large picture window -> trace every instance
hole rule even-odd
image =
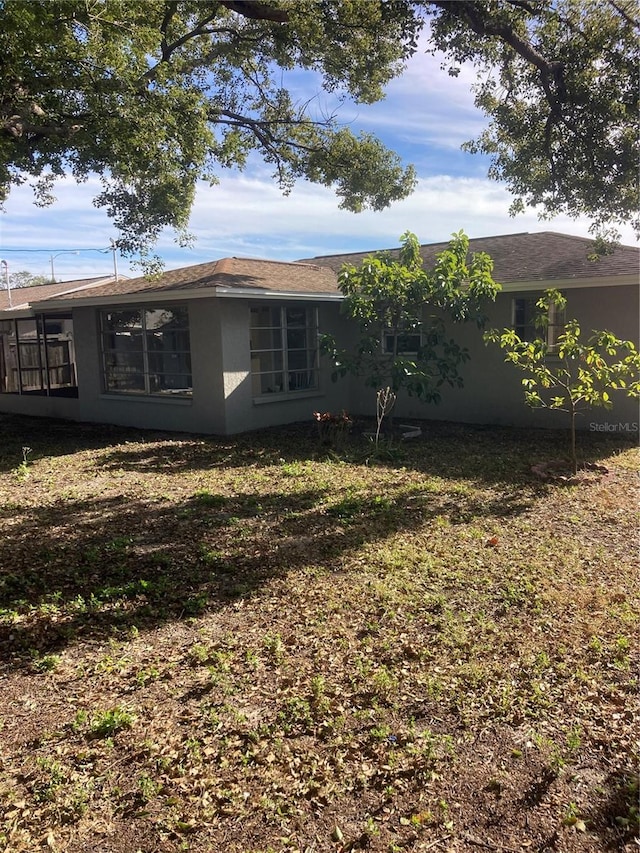
[[[192,380],[188,315],[187,307],[162,307],[149,308],[135,307],[125,309],[102,311],[101,316],[101,327],[104,385],[106,392],[128,394],[168,396],[192,396]]]
[[[73,336],[73,323],[70,315],[39,315],[34,318],[0,321],[0,393],[7,393],[52,396],[77,396],[77,385]]]
[[[273,394],[292,394],[318,389],[318,339],[317,312],[315,308],[260,306],[251,308],[250,320],[251,344],[252,390],[254,397]]]

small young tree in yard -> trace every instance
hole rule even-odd
[[[539,333],[534,341],[523,341],[513,329],[492,330],[485,335],[486,340],[496,343],[507,352],[505,360],[514,364],[526,374],[522,381],[526,403],[531,407],[554,409],[568,414],[570,423],[572,473],[577,473],[576,434],[576,418],[584,410],[593,407],[612,408],[611,391],[621,391],[631,397],[640,397],[640,356],[633,342],[621,340],[609,331],[595,331],[584,341],[579,323],[576,319],[567,320],[553,347],[548,345],[545,332],[548,325],[551,307],[557,312],[565,310],[566,300],[557,290],[547,290],[536,304],[535,326]]]
[[[397,260],[388,251],[365,258],[359,267],[344,265],[337,281],[344,296],[343,311],[359,325],[359,338],[355,351],[340,351],[332,337],[324,337],[324,348],[334,357],[336,365],[334,379],[347,373],[363,376],[367,385],[378,391],[388,389],[393,396],[402,390],[427,402],[439,402],[443,385],[461,387],[463,383],[458,367],[469,358],[467,350],[449,337],[444,322],[446,318],[458,323],[474,320],[481,328],[486,319],[482,309],[486,302],[494,300],[500,286],[492,278],[493,261],[484,253],[476,253],[468,260],[468,239],[462,231],[454,235],[448,249],[439,254],[433,271],[423,269],[419,240],[408,231],[401,238],[401,246]]]

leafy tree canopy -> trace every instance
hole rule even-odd
[[[51,282],[51,279],[41,275],[34,275],[24,270],[19,270],[9,274],[9,284],[12,289],[47,284]]]
[[[492,156],[491,176],[505,181],[516,196],[515,208],[525,202],[543,205],[547,212],[591,215],[596,225],[628,219],[636,213],[638,23],[631,0],[557,0],[553,4],[531,0],[348,0],[70,0],[3,0],[1,5],[0,188],[5,198],[11,185],[35,178],[36,203],[50,203],[55,180],[66,173],[81,181],[96,172],[103,183],[94,203],[106,209],[120,232],[119,247],[123,252],[148,251],[166,225],[184,235],[198,179],[214,182],[219,168],[243,168],[254,151],[273,167],[277,181],[286,192],[300,176],[334,188],[346,209],[382,208],[413,190],[415,174],[371,135],[355,136],[332,116],[323,116],[315,102],[300,102],[286,86],[285,72],[301,68],[319,73],[324,89],[366,104],[382,98],[385,84],[401,72],[427,20],[431,47],[445,51],[452,74],[463,60],[478,64],[477,102],[491,120],[486,132],[469,147]]]
[[[500,287],[492,278],[493,262],[486,253],[475,253],[468,258],[469,238],[462,232],[454,235],[447,249],[439,254],[432,270],[423,269],[419,242],[414,234],[407,232],[401,237],[402,245],[397,259],[384,252],[366,258],[359,266],[345,265],[338,276],[339,286],[345,297],[342,308],[345,314],[358,323],[360,334],[355,351],[340,350],[332,336],[324,336],[324,348],[336,362],[335,378],[350,373],[364,376],[366,384],[377,389],[389,388],[394,394],[402,389],[426,402],[439,402],[443,385],[461,387],[463,383],[458,367],[469,358],[468,351],[447,335],[445,319],[458,323],[473,321],[481,328],[485,322],[484,306],[494,299]]]

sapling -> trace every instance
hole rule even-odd
[[[344,297],[342,311],[358,325],[359,334],[354,347],[341,349],[331,335],[324,335],[322,347],[335,361],[334,380],[349,373],[363,378],[366,385],[376,390],[377,403],[387,387],[394,396],[402,391],[427,403],[439,403],[445,386],[462,387],[461,365],[470,358],[467,349],[449,337],[445,321],[455,324],[474,322],[482,329],[486,319],[483,308],[494,299],[500,287],[492,278],[493,263],[486,253],[475,253],[468,257],[469,240],[463,232],[454,235],[447,249],[439,253],[431,270],[424,269],[418,238],[408,231],[402,237],[397,257],[386,251],[364,258],[359,267],[345,264],[338,277],[338,285]]]
[[[556,317],[565,309],[566,299],[559,291],[550,289],[536,303],[537,312],[534,321],[537,332],[534,341],[527,341],[518,336],[514,329],[492,330],[485,334],[485,341],[496,343],[507,352],[505,360],[512,363],[526,374],[522,381],[526,403],[532,408],[546,408],[566,413],[569,417],[572,472],[577,473],[578,465],[576,449],[576,419],[583,411],[593,407],[612,409],[611,392],[619,391],[634,399],[640,396],[640,356],[633,342],[619,339],[609,331],[594,331],[585,341],[578,319],[566,320],[552,347],[547,341],[546,331],[549,321],[550,309],[554,308]]]

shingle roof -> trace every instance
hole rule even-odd
[[[189,292],[209,292],[222,289],[251,293],[261,292],[338,295],[336,273],[344,263],[357,264],[374,251],[322,256],[291,262],[251,259],[228,258],[168,271],[153,279],[141,277],[116,281],[111,277],[58,283],[14,290],[12,294],[13,309],[53,300],[66,303],[92,298],[117,300],[121,296]],[[470,239],[470,252],[487,252],[494,259],[494,279],[503,284],[526,282],[548,282],[638,275],[640,264],[640,249],[628,246],[618,246],[613,253],[594,262],[587,259],[593,242],[584,238],[549,232],[539,232]],[[448,242],[422,245],[421,252],[426,267],[432,266],[436,255],[448,246]],[[0,291],[0,310],[9,308],[6,291]],[[398,255],[398,247],[388,250],[393,255]]]
[[[10,294],[11,298],[11,308],[15,310],[28,307],[30,304],[61,295],[70,291],[77,292],[79,296],[86,295],[86,291],[106,281],[111,280],[111,276],[100,276],[100,277],[61,282],[53,282],[48,284],[38,285],[12,289]],[[0,292],[0,310],[5,310],[9,308],[9,293],[3,288]]]
[[[640,267],[640,249],[629,246],[618,246],[613,252],[597,261],[590,261],[587,256],[592,252],[593,240],[547,231],[535,233],[522,233],[482,238],[470,239],[470,252],[485,252],[491,256],[494,262],[493,278],[500,283],[565,280],[623,275],[638,275]],[[337,272],[346,262],[356,265],[373,252],[365,252],[313,257],[304,261],[330,267]],[[426,267],[432,266],[437,253],[447,248],[448,242],[421,245],[421,253]],[[399,249],[388,250],[397,256]]]
[[[220,260],[167,271],[152,279],[142,277],[117,282],[113,281],[91,290],[88,294],[77,292],[63,298],[76,300],[87,296],[99,298],[135,294],[156,294],[164,292],[178,292],[227,288],[242,290],[260,290],[280,292],[311,293],[337,293],[336,277],[328,267],[307,263],[303,264],[229,257]]]

